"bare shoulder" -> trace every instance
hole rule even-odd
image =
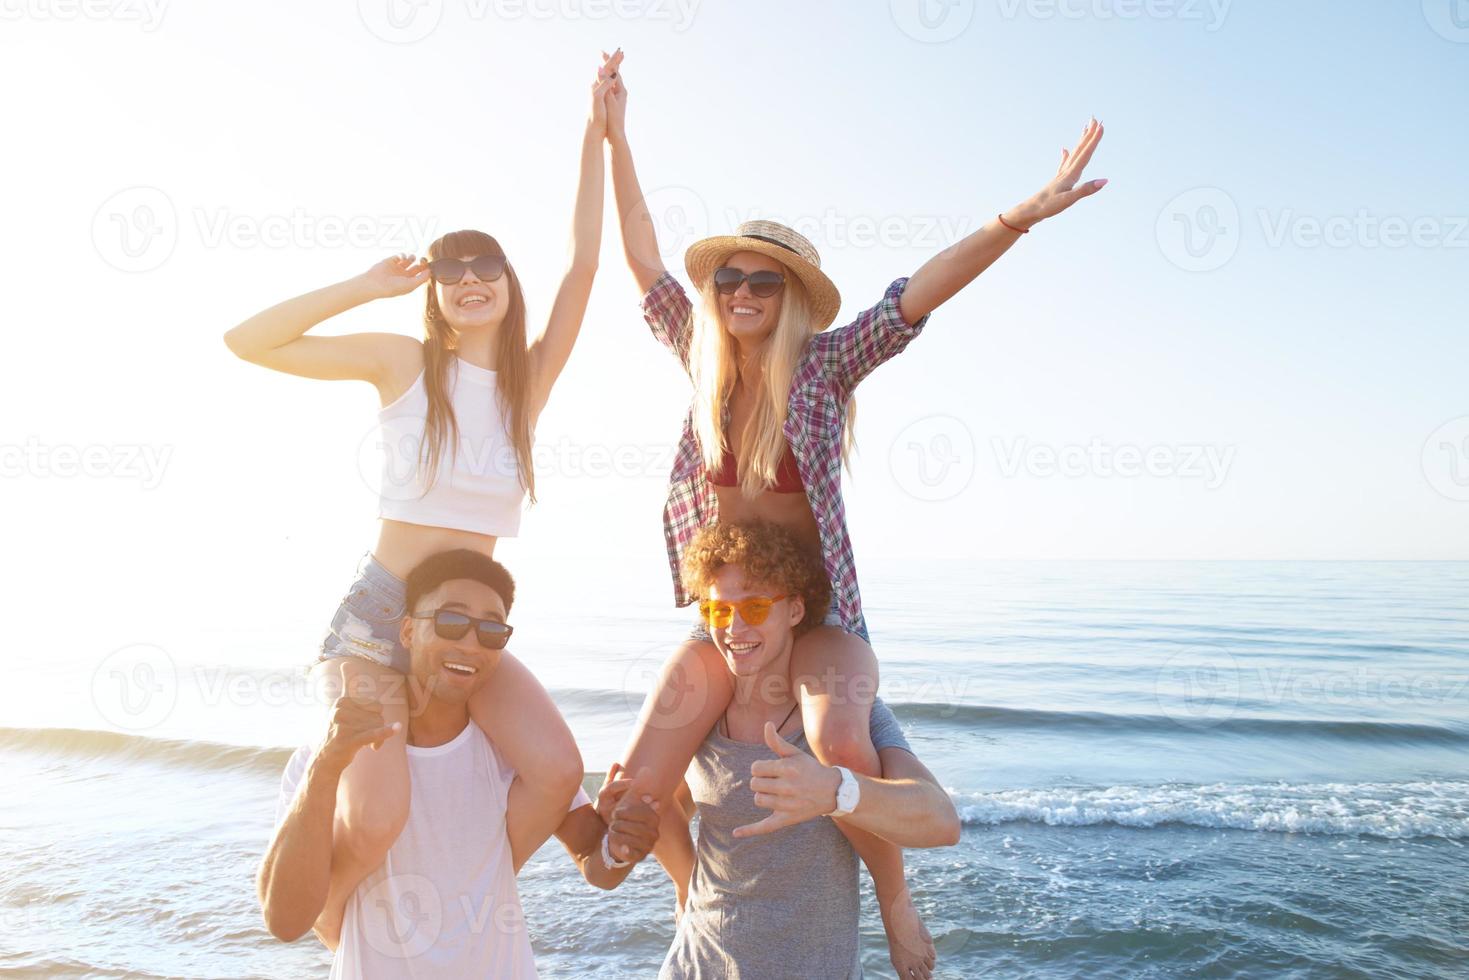
[[[396,367],[399,363],[410,364],[415,371],[421,370],[423,361],[423,342],[417,338],[397,333],[379,333],[372,335],[380,340],[385,360],[390,364]]]
[[[380,345],[380,355],[384,368],[379,391],[382,405],[389,405],[409,389],[422,371],[424,366],[423,342],[417,339],[400,334],[383,333],[375,335]]]

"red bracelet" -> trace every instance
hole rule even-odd
[[[1021,234],[1025,234],[1029,233],[1029,229],[1023,229],[1010,225],[1003,217],[1002,213],[996,215],[1002,225],[1011,230]]]

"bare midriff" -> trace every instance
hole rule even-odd
[[[818,526],[805,493],[782,493],[768,490],[760,492],[753,498],[746,498],[738,487],[715,487],[720,522],[736,522],[756,520],[766,520],[779,525],[792,532],[800,542],[820,552],[820,538]]]
[[[448,528],[434,527],[383,519],[380,523],[380,533],[373,555],[382,566],[400,579],[406,579],[408,573],[426,558],[439,552],[460,549],[469,549],[492,557],[497,540],[496,536]]]

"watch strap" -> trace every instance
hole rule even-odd
[[[604,866],[609,870],[616,870],[627,867],[635,862],[629,861],[615,861],[612,857],[610,850],[609,837],[611,835],[604,834],[601,840],[600,848],[601,856]]]
[[[854,775],[847,767],[835,766],[834,768],[842,778],[838,789],[836,807],[827,816],[833,818],[847,817],[856,807],[859,798],[860,788]],[[844,807],[843,802],[849,804]]]

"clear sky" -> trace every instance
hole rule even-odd
[[[374,532],[375,501],[358,456],[377,407],[369,385],[295,380],[235,361],[220,340],[227,328],[275,301],[347,277],[458,226],[498,235],[526,281],[533,322],[544,318],[563,263],[587,88],[602,49],[625,48],[630,137],[673,269],[688,242],[756,215],[783,219],[811,235],[843,296],[843,322],[942,247],[1043,186],[1093,113],[1108,129],[1087,176],[1111,178],[1105,191],[1037,229],[934,317],[921,337],[859,388],[859,457],[846,491],[858,557],[1469,559],[1469,347],[1463,302],[1469,270],[1469,6],[1460,0],[1229,2],[1222,0],[895,0],[891,3],[655,0],[444,0],[222,4],[132,0],[0,0],[0,113],[5,141],[0,453],[7,591],[34,609],[64,609],[71,587],[30,590],[43,572],[86,573],[121,609],[140,588],[183,605],[235,595],[242,620],[275,607],[320,622]],[[540,425],[540,498],[507,556],[626,556],[656,578],[663,553],[659,509],[688,384],[642,323],[609,204],[603,258],[582,339]],[[321,329],[419,331],[422,296],[363,307]]]

